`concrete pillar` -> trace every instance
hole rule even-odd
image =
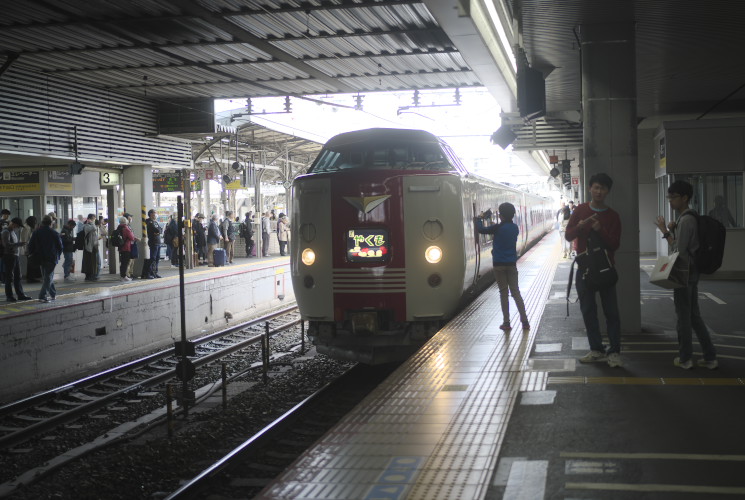
[[[203,185],[204,203],[204,211],[202,212],[205,216],[206,220],[210,220],[211,214],[211,192],[210,188],[211,182],[206,179]]]
[[[134,276],[141,276],[143,262],[147,251],[146,235],[143,230],[147,209],[152,208],[153,199],[152,168],[148,165],[126,166],[123,171],[124,199],[124,210],[133,215],[131,227],[135,237],[139,238],[138,247],[138,257],[134,264],[133,272]],[[141,213],[145,207],[145,214]]]
[[[109,221],[108,230],[108,237],[119,225],[118,219],[119,195],[116,189],[116,185],[111,187],[107,188],[107,217]],[[104,250],[108,252],[109,274],[118,274],[118,252],[116,248],[109,244],[107,249]]]
[[[582,94],[584,133],[584,171],[582,177],[585,199],[589,199],[587,192],[587,183],[594,173],[605,172],[615,181],[606,203],[619,213],[622,224],[621,246],[614,255],[620,278],[617,286],[622,332],[639,332],[641,327],[639,248],[636,88],[635,55],[635,28],[633,22],[614,23],[586,25],[581,26]]]

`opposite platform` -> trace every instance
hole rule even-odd
[[[181,338],[180,305],[180,289],[178,269],[161,269],[162,279],[123,282],[113,275],[105,275],[95,282],[60,283],[56,302],[48,303],[33,301],[0,304],[0,401],[42,390],[170,345]],[[235,259],[233,265],[224,267],[201,267],[185,271],[184,282],[187,338],[201,336],[294,300],[287,256],[257,259]]]

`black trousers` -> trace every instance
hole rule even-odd
[[[120,251],[119,256],[120,254],[120,277],[124,278],[127,276],[127,272],[130,260],[131,260],[131,251]]]
[[[13,289],[15,289],[16,294],[20,297],[25,296],[21,281],[21,273],[18,256],[14,255],[3,255],[5,286],[6,298],[13,298]]]

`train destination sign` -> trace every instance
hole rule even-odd
[[[349,262],[378,262],[387,260],[390,250],[387,230],[377,228],[373,229],[367,228],[362,229],[349,229],[347,236],[347,258]]]
[[[183,191],[182,179],[181,175],[175,174],[177,175],[162,175],[153,177],[153,192],[179,192]]]

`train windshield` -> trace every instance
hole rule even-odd
[[[430,143],[407,141],[369,141],[341,144],[332,144],[325,147],[310,169],[308,173],[323,173],[354,169],[396,169],[411,170],[452,171],[456,170],[451,164],[438,143]]]

